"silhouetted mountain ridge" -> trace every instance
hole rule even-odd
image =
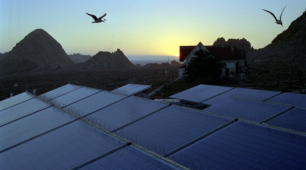
[[[45,31],[42,29],[36,29],[30,33],[23,39],[18,43],[16,45],[10,52],[5,53],[3,57],[1,57],[2,59],[6,58],[7,59],[19,59],[23,58],[31,61],[34,62],[40,66],[63,66],[73,64],[73,63],[68,56],[59,43],[50,35]]]
[[[305,38],[306,40],[306,10],[301,16],[291,23],[287,30],[284,31],[275,38],[270,44],[263,48],[249,53],[247,55],[248,60],[254,61],[255,60],[275,60],[284,61],[290,63],[295,63],[305,70],[306,70],[306,43]]]
[[[85,67],[95,69],[114,68],[131,68],[135,67],[133,63],[128,59],[120,49],[117,49],[117,51],[113,52],[114,53],[101,51],[95,55],[85,62],[79,65],[78,67]]]
[[[68,55],[71,60],[76,64],[79,63],[83,63],[91,58],[91,56],[89,55],[84,55],[78,53],[74,54]]]
[[[212,44],[215,45],[230,45],[237,46],[238,49],[242,49],[242,45],[243,47],[243,49],[247,52],[255,50],[252,48],[254,47],[252,47],[250,42],[244,38],[242,39],[228,39],[227,41],[222,37],[220,38],[219,38]]]

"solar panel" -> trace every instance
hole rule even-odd
[[[24,143],[6,151],[0,154],[0,169],[66,169],[70,169],[100,156],[115,149],[122,147],[125,143],[114,138],[80,120],[74,122]]]
[[[81,86],[79,86],[71,84],[66,84],[68,85],[65,85],[51,91],[45,93],[39,96],[40,97],[46,98],[46,99],[50,100],[60,96],[64,94],[68,93],[77,89],[81,88]]]
[[[152,87],[151,85],[147,85],[135,84],[128,84],[124,86],[123,86],[112,91],[112,92],[126,95],[132,95],[136,94],[140,92],[142,92]]]
[[[95,94],[91,96],[79,101],[65,107],[66,110],[76,111],[79,112],[83,112],[86,114],[96,111],[111,104],[123,99],[127,97],[127,96],[110,92],[106,91],[102,91],[100,92]]]
[[[1,111],[0,112],[0,126],[21,118],[33,113],[51,106],[51,104],[43,101],[39,99],[35,98],[29,100],[16,105]]]
[[[306,111],[305,109],[295,108],[294,109],[289,111],[280,116],[275,118],[268,122],[266,123],[273,126],[275,126],[293,130],[295,131],[304,132],[306,133],[306,123],[305,125],[306,119]]]
[[[201,102],[215,96],[225,92],[234,88],[228,87],[217,86],[205,85],[199,85],[197,86],[184,91],[171,96],[169,97],[171,98],[175,98],[184,100],[188,101],[197,102]]]
[[[231,98],[222,102],[204,109],[203,111],[206,111],[223,115],[237,118],[241,118],[252,121],[257,122],[262,122],[269,119],[290,109],[291,107],[289,106],[272,104],[261,102],[250,101],[246,100],[236,99]]]
[[[75,102],[91,95],[97,93],[101,91],[101,90],[91,88],[84,87],[77,89],[71,92],[56,98],[50,101],[53,103],[55,102],[63,107]]]
[[[54,107],[50,107],[48,108],[43,110],[39,112],[26,117],[6,125],[1,127],[0,130],[1,137],[0,140],[1,145],[0,146],[0,151],[2,151],[15,145],[32,138],[36,136],[51,130],[57,127],[72,121],[76,119],[76,118]]]
[[[132,146],[128,146],[113,153],[84,167],[79,169],[86,170],[92,169],[115,170],[119,170],[144,169],[142,170],[155,169],[162,170],[179,169],[163,161],[136,148]]]
[[[4,100],[0,101],[0,111],[15,105],[28,100],[34,98],[35,96],[28,92],[24,92],[22,93],[17,95]]]
[[[192,109],[172,105],[149,116],[144,118],[117,131],[115,133],[128,139],[140,145],[161,155],[165,155],[182,146],[192,141],[197,139],[210,132],[232,121],[233,120],[213,115],[208,114],[198,110]]]
[[[305,160],[306,154],[306,137],[304,136],[277,130],[261,126],[239,121],[217,132],[170,156],[169,158],[183,165],[192,169],[306,169],[306,164]]]
[[[214,105],[224,101],[230,98],[241,98],[250,100],[263,101],[267,100],[268,99],[281,93],[281,92],[269,91],[250,89],[240,88],[236,88],[221,94],[212,98],[202,102],[202,103],[207,104]]]
[[[161,109],[169,105],[169,104],[158,102],[151,100],[133,96],[131,96],[114,104],[98,111],[90,115],[90,118],[96,121],[97,122],[106,129],[110,131],[112,131],[133,122],[151,113]]]
[[[306,108],[306,95],[304,94],[285,93],[283,93],[275,97],[270,99],[271,100],[267,100],[267,102],[270,102],[284,104],[293,105],[298,107],[302,107]]]

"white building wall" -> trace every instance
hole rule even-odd
[[[183,73],[185,72],[185,68],[179,68],[178,71],[178,77],[181,78],[183,77]]]
[[[188,64],[193,57],[198,57],[193,54],[200,49],[207,50],[207,48],[201,43],[199,43],[191,52],[187,57],[186,60],[186,66],[187,68]]]

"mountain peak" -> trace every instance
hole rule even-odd
[[[66,65],[73,64],[73,63],[68,56],[59,43],[50,35],[44,30],[42,29],[36,29],[28,34],[28,35],[18,43],[16,45],[11,51],[7,53],[5,57],[8,58],[13,59],[17,59],[24,58],[34,62],[37,64],[41,66],[62,66]]]

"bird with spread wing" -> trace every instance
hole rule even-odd
[[[106,15],[106,13],[102,16],[98,18],[94,15],[86,13],[88,15],[92,17],[95,21],[91,22],[94,23],[99,23],[107,21],[105,20],[107,19],[103,19]]]
[[[287,6],[285,6],[282,11],[280,17],[280,19],[278,20],[275,15],[271,12],[267,10],[263,9],[261,9],[269,13],[275,18],[276,22],[276,24],[279,24],[283,26],[282,23],[281,17],[282,17],[283,12],[286,7]]]

